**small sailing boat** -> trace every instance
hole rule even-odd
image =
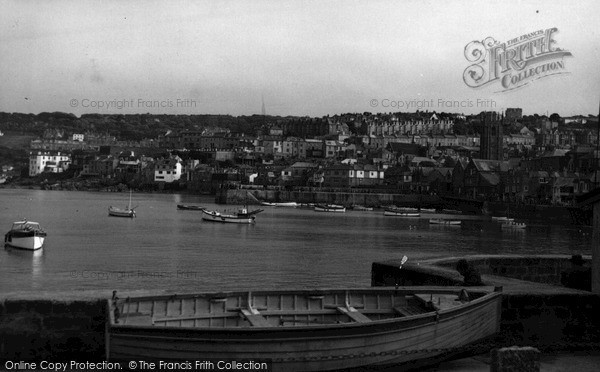
[[[136,215],[135,208],[137,208],[137,206],[132,208],[131,205],[132,190],[130,188],[129,204],[123,209],[111,206],[109,206],[108,211],[109,216],[120,217],[134,218]]]
[[[244,207],[238,209],[236,213],[227,214],[212,210],[202,209],[202,221],[225,223],[248,224],[254,224],[256,217],[255,215],[265,210],[262,209],[257,209],[250,211],[248,208],[248,200],[247,202],[248,193],[246,193],[246,199]]]

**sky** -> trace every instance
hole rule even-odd
[[[80,115],[86,113],[224,114],[237,115],[261,114],[263,105],[268,115],[321,116],[352,112],[413,112],[418,109],[469,114],[520,106],[525,114],[598,115],[600,99],[600,29],[599,25],[600,2],[594,0],[502,1],[449,0],[441,1],[291,1],[83,1],[72,0],[30,1],[0,1],[0,111],[30,113],[62,111]],[[498,80],[476,88],[466,85],[463,74],[471,64],[464,55],[468,43],[492,37],[501,44],[537,31],[553,29],[553,46],[572,54],[551,60],[555,74],[535,79],[547,73],[541,73],[517,89],[506,90]]]

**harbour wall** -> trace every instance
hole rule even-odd
[[[496,339],[497,346],[531,346],[546,351],[598,350],[600,346],[600,297],[590,292],[566,288],[559,285],[561,272],[570,267],[569,256],[552,255],[546,256],[508,256],[502,255],[492,256],[483,255],[476,256],[436,259],[408,263],[401,266],[399,261],[377,262],[372,265],[372,286],[393,285],[407,286],[416,285],[459,286],[463,285],[463,277],[454,269],[459,258],[464,258],[482,274],[482,279],[485,285],[503,287],[501,330]],[[591,263],[588,256],[587,265]]]
[[[54,362],[75,360],[97,362],[104,360],[105,354],[105,330],[107,315],[107,301],[98,299],[66,300],[38,298],[34,296],[29,298],[13,299],[9,296],[0,301],[0,357],[2,363],[6,360],[39,362],[43,360]]]
[[[318,189],[308,190],[282,190],[260,189],[220,189],[216,195],[216,202],[222,204],[258,204],[263,201],[270,202],[324,203],[346,205],[361,205],[371,207],[378,207],[392,205],[408,207],[417,207],[428,208],[443,207],[440,198],[434,195],[418,194],[410,194],[378,193],[371,190],[358,190],[349,193],[347,189],[340,189],[340,191],[319,191]]]
[[[459,210],[466,214],[502,216],[508,216],[521,220],[532,220],[545,221],[545,223],[574,223],[567,207],[562,206],[519,204],[509,204],[497,202],[487,202],[425,194],[407,194],[388,192],[379,192],[375,189],[355,189],[352,193],[345,189],[321,191],[317,188],[306,189],[281,190],[248,188],[249,189],[219,189],[216,194],[216,204],[260,204],[260,202],[283,202],[339,204],[344,206],[359,205],[370,207],[383,207],[393,205],[401,207],[428,208]]]

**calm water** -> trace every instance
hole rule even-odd
[[[382,211],[362,212],[349,211],[344,214],[320,213],[303,209],[265,207],[265,212],[258,214],[256,225],[233,225],[202,222],[200,212],[176,210],[176,203],[198,204],[211,208],[231,210],[237,206],[214,205],[214,198],[186,195],[134,194],[132,204],[137,206],[138,218],[132,219],[108,217],[107,206],[125,206],[128,201],[129,194],[24,190],[0,190],[0,227],[8,231],[12,222],[24,217],[41,223],[48,233],[44,249],[34,252],[0,249],[0,291],[76,290],[89,289],[159,289],[179,291],[253,289],[260,288],[296,288],[370,286],[370,263],[408,256],[410,260],[441,256],[486,253],[553,253],[566,254],[591,252],[591,230],[570,226],[548,226],[541,222],[529,225],[526,231],[501,231],[496,224],[470,220],[462,226],[429,226],[427,218],[407,219],[399,217],[384,217]]]

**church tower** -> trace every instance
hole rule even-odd
[[[504,117],[495,112],[482,112],[480,119],[481,124],[480,147],[480,158],[488,160],[504,160],[503,149],[503,127]]]

